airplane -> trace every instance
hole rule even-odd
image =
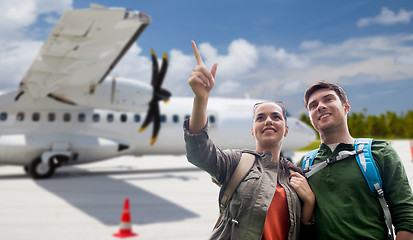
[[[91,3],[90,9],[67,10],[52,30],[34,61],[25,74],[17,90],[0,95],[0,164],[23,166],[25,172],[35,179],[43,179],[51,177],[57,168],[66,165],[82,164],[105,160],[124,155],[138,156],[154,154],[159,155],[185,155],[182,122],[191,115],[193,98],[187,97],[171,97],[171,93],[161,87],[166,73],[168,61],[167,54],[163,55],[162,66],[158,67],[158,59],[152,50],[152,77],[151,84],[139,81],[109,75],[110,72],[151,21],[150,16],[141,12],[119,8],[109,8]],[[250,131],[252,124],[252,106],[261,99],[235,99],[211,97],[208,108],[208,119],[210,126],[210,136],[220,148],[254,148],[255,144]],[[283,145],[282,152],[284,156],[291,156],[294,150],[307,145],[315,140],[316,134],[309,126],[293,117],[288,116],[289,134]],[[142,131],[152,123],[154,131]]]

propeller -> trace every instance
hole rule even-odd
[[[154,144],[157,138],[160,128],[160,118],[159,101],[163,101],[167,102],[171,96],[170,92],[162,88],[161,87],[166,73],[168,62],[168,58],[165,52],[163,55],[163,59],[160,71],[159,68],[157,58],[153,49],[151,49],[152,61],[153,65],[152,78],[151,84],[153,88],[153,95],[151,100],[149,103],[149,107],[148,112],[144,121],[139,131],[140,132],[144,131],[153,120],[154,125],[152,137],[150,145]]]

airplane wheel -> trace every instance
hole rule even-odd
[[[35,179],[43,179],[48,178],[54,173],[55,169],[55,167],[51,160],[46,164],[41,161],[41,158],[36,158],[36,159],[32,161],[28,168],[31,176]]]

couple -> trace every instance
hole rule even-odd
[[[240,161],[242,153],[249,153],[255,155],[255,161],[251,169],[239,185],[212,234],[210,239],[388,239],[387,230],[380,204],[375,195],[369,191],[364,178],[354,161],[346,160],[326,167],[308,180],[303,176],[301,169],[280,155],[283,138],[288,134],[285,106],[280,102],[268,102],[258,103],[253,106],[252,135],[256,141],[256,150],[220,150],[208,137],[207,107],[209,95],[214,85],[217,64],[213,65],[211,71],[207,70],[201,58],[196,45],[192,44],[197,64],[187,81],[195,94],[192,115],[184,124],[187,157],[190,162],[203,169],[224,186],[228,185],[231,176]],[[354,149],[354,141],[349,132],[347,124],[347,116],[350,110],[350,105],[342,88],[333,83],[322,81],[311,86],[305,93],[304,101],[314,128],[319,132],[322,144],[314,162],[336,155],[342,150]],[[398,240],[405,239],[413,239],[413,196],[403,166],[394,150],[385,141],[374,141],[372,145],[372,154],[379,166],[383,180],[383,186],[387,202],[389,206]]]

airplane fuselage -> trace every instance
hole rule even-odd
[[[139,128],[146,114],[145,112],[123,112],[73,106],[57,102],[53,99],[47,98],[34,102],[24,96],[18,101],[12,100],[17,93],[16,91],[0,96],[1,107],[0,134],[0,151],[7,154],[2,154],[0,163],[19,165],[26,165],[46,151],[70,151],[73,158],[66,164],[77,163],[84,163],[102,160],[122,155],[175,154],[185,154],[182,125],[185,118],[189,117],[192,110],[193,98],[171,98],[167,104],[161,104],[161,128],[158,139],[154,145],[150,146],[149,141],[151,134],[150,128],[139,134]],[[210,136],[220,148],[244,148],[255,149],[255,143],[251,135],[252,117],[252,105],[259,100],[243,99],[210,98],[208,113],[210,128]],[[310,128],[295,118],[289,117],[288,122],[290,128],[289,135],[285,140],[283,146],[283,153],[291,153],[294,149],[308,144],[313,141],[315,135]]]

